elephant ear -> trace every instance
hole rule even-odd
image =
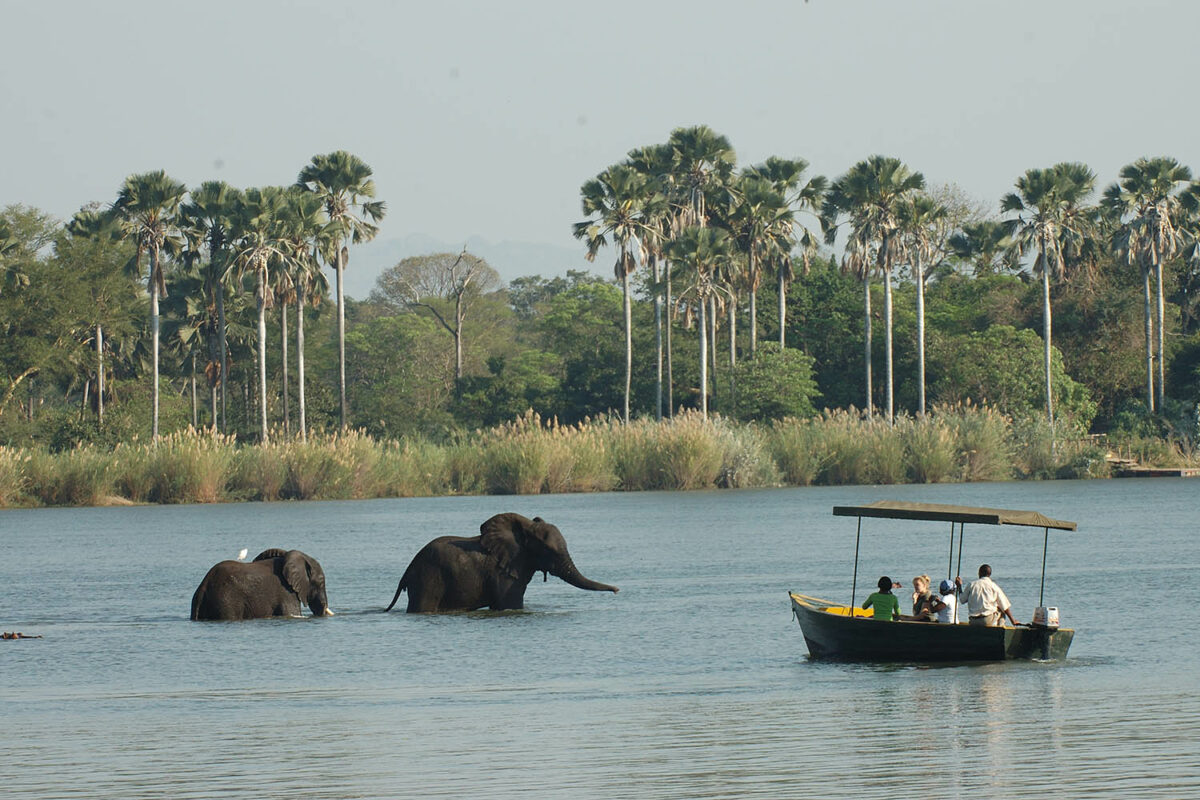
[[[480,542],[482,549],[496,560],[498,568],[502,571],[510,571],[511,565],[520,552],[525,536],[525,527],[530,521],[523,516],[513,513],[503,513],[490,518],[480,526]]]
[[[302,598],[307,597],[309,592],[309,573],[307,561],[307,557],[299,551],[293,550],[287,552],[284,558],[282,572],[285,585]]]
[[[256,556],[252,561],[254,562],[282,557],[287,555],[287,551],[280,548],[269,548]]]

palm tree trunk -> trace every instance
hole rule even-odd
[[[290,423],[288,367],[288,350],[287,307],[286,302],[280,302],[281,330],[281,346],[282,408],[283,423],[285,437],[290,437]]]
[[[666,404],[668,417],[673,418],[674,405],[673,400],[673,365],[672,342],[672,319],[675,311],[673,303],[670,262],[665,265],[665,296],[667,313],[665,322],[666,382],[667,400]]]
[[[104,410],[104,397],[105,381],[103,351],[104,347],[103,342],[103,333],[102,326],[97,323],[96,330],[97,381],[97,422],[98,426],[103,426]]]
[[[152,441],[156,441],[159,434],[159,363],[160,341],[159,296],[157,277],[158,257],[157,250],[151,250],[150,289],[151,309],[152,353]]]
[[[1052,325],[1051,314],[1049,266],[1047,262],[1043,237],[1042,253],[1043,303],[1043,326],[1045,389],[1047,417],[1052,427],[1054,422],[1052,388],[1051,359],[1051,337]]]
[[[785,346],[785,328],[786,306],[786,280],[781,266],[778,277],[778,306],[779,328],[779,344],[781,353]]]
[[[699,378],[700,390],[700,407],[702,418],[707,419],[708,401],[707,383],[708,379],[708,353],[707,312],[707,298],[700,297],[698,304],[699,316],[698,323],[700,342],[700,374]]]
[[[750,356],[756,355],[757,345],[757,291],[751,291],[749,297],[749,314],[750,320],[749,333]]]
[[[343,281],[343,276],[347,254],[344,244],[338,251],[336,259],[336,294],[337,316],[338,359],[339,369],[339,399],[340,417],[339,430],[344,432],[347,425],[347,409],[345,367],[345,327]]]
[[[301,440],[306,442],[306,412],[305,389],[305,355],[304,324],[305,290],[302,278],[297,290],[297,369],[298,391],[298,423]]]
[[[191,366],[189,382],[192,417],[192,429],[198,429],[198,400],[196,388],[196,356],[194,350],[191,355]]]
[[[872,336],[871,299],[869,276],[864,276],[864,342],[866,415],[868,420],[872,418],[873,414],[872,369]]]
[[[729,333],[730,398],[729,403],[729,415],[736,416],[736,379],[735,375],[736,363],[736,300],[731,301],[728,315]]]
[[[626,260],[621,258],[624,328],[625,362],[623,409],[622,421],[627,424],[629,422],[632,367],[632,320],[631,299],[629,287],[629,275],[624,266]]]
[[[922,266],[917,262],[916,267],[917,279],[916,283],[917,297],[917,345],[918,367],[918,390],[919,394],[918,415],[924,418],[926,411],[925,358],[925,328],[924,305],[924,274]]]
[[[268,440],[266,393],[267,389],[266,374],[266,351],[265,286],[261,270],[259,270],[257,280],[258,284],[257,299],[257,325],[258,343],[257,350],[258,360],[257,369],[258,373],[260,442],[265,444]]]
[[[663,348],[664,344],[663,331],[663,298],[660,284],[661,274],[658,259],[652,255],[652,278],[654,285],[654,292],[653,299],[655,323],[656,367],[656,386],[655,395],[656,421],[661,421],[663,417],[663,374],[664,360]]]
[[[710,347],[710,353],[713,381],[711,394],[713,405],[718,404],[717,385],[718,377],[717,373],[718,351],[717,343],[718,337],[718,321],[716,305],[716,297],[714,295],[709,297]]]
[[[890,264],[884,272],[885,334],[887,420],[889,425],[894,424],[894,387],[893,364],[893,313],[892,293],[890,275]]]
[[[752,248],[750,255],[749,272],[752,277],[748,303],[749,321],[749,352],[752,357],[756,354],[757,348],[757,289],[759,281],[755,268],[755,262]]]
[[[1156,321],[1157,325],[1157,408],[1160,414],[1164,412],[1165,390],[1165,365],[1164,302],[1163,271],[1161,259],[1156,259],[1155,268],[1155,276],[1157,296]]]
[[[220,370],[219,386],[220,398],[220,429],[221,433],[227,433],[227,390],[229,374],[227,331],[224,302],[224,285],[218,280],[216,293],[217,301],[218,327]],[[216,412],[214,407],[214,425],[215,423]]]
[[[1152,310],[1151,271],[1145,267],[1143,271],[1144,287],[1144,322],[1145,356],[1147,380],[1147,408],[1149,413],[1155,413],[1155,386],[1153,317]]]

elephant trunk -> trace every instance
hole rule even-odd
[[[565,555],[559,563],[558,568],[551,572],[558,577],[571,585],[581,589],[593,591],[607,591],[615,593],[619,591],[618,587],[594,581],[582,575],[573,562],[569,555]]]
[[[308,597],[308,605],[314,617],[321,616],[333,616],[334,612],[329,607],[327,597],[323,591],[312,594]]]

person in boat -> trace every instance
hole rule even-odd
[[[933,594],[930,589],[931,581],[928,575],[914,577],[912,599],[913,605],[912,616],[901,617],[907,621],[936,622],[938,613],[945,604],[939,596]]]
[[[878,591],[869,595],[862,605],[862,609],[873,609],[873,619],[892,621],[900,618],[900,607],[898,598],[891,592],[892,588],[899,588],[901,584],[893,582],[889,576],[882,576],[878,582]]]
[[[991,578],[992,571],[990,565],[984,564],[979,567],[977,579],[964,587],[961,576],[955,576],[955,584],[968,608],[968,623],[972,625],[999,626],[1003,617],[1007,617],[1014,627],[1019,625],[1011,612],[1011,605],[1002,589]]]
[[[938,623],[952,623],[957,621],[954,614],[955,607],[958,602],[955,584],[948,580],[942,580],[939,586],[940,599],[942,603],[942,607],[936,611]]]

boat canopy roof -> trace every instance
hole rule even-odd
[[[946,504],[919,503],[886,500],[860,506],[835,506],[832,513],[837,516],[847,516],[936,521],[998,525],[1014,525],[1065,530],[1077,530],[1076,522],[1052,519],[1036,511],[1014,510],[963,506]]]

